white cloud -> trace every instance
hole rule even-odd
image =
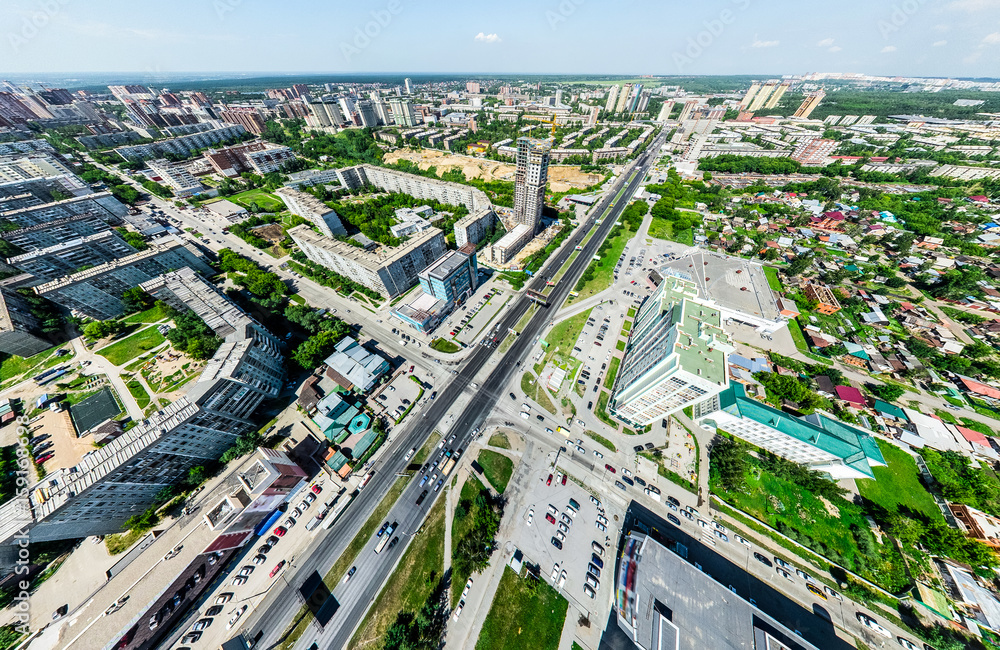
[[[496,43],[503,42],[499,35],[495,33],[488,34],[481,32],[475,36],[475,40],[481,42],[492,43]]]
[[[764,41],[760,40],[755,34],[755,38],[751,46],[751,47],[756,48],[766,48],[775,47],[779,45],[779,40]]]
[[[982,39],[982,44],[991,45],[1000,44],[1000,32],[995,32],[988,35]]]
[[[940,40],[935,42],[931,45],[934,47],[940,47],[946,45],[948,41],[946,40]]]
[[[881,53],[889,53],[894,52],[898,49],[894,46],[889,45],[882,48]]]
[[[832,53],[836,53],[841,51],[843,49],[839,46],[833,46],[828,49],[828,52]]]
[[[971,13],[1000,9],[1000,0],[954,0],[945,6],[945,10],[959,11]]]
[[[834,38],[827,38],[820,41],[815,44],[819,47],[829,47],[833,45],[835,40]]]

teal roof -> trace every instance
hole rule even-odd
[[[348,429],[354,419],[360,412],[359,408],[347,402],[337,393],[331,393],[323,398],[317,405],[317,414],[312,418],[328,440],[335,443],[339,443],[351,433]]]
[[[338,450],[331,458],[326,461],[326,463],[334,472],[338,472],[347,462],[347,457]]]
[[[378,434],[374,429],[371,429],[355,444],[351,450],[352,457],[356,459],[360,458],[369,449],[376,439]]]
[[[721,409],[731,414],[758,422],[794,438],[807,443],[842,459],[845,464],[866,475],[873,478],[872,465],[886,466],[885,462],[877,443],[867,432],[818,413],[810,415],[808,419],[795,417],[748,397],[742,384],[731,382],[730,387],[719,395]]]
[[[896,406],[877,399],[874,402],[874,408],[878,411],[904,421],[908,419],[902,409]]]

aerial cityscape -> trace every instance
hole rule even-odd
[[[498,12],[455,2],[419,8],[399,0],[352,5],[179,0],[171,5],[15,0],[0,10],[0,303],[0,650],[439,650],[851,650],[1000,650],[1000,68],[1000,0],[932,0],[828,6],[622,2],[505,3]]]

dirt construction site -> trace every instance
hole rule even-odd
[[[467,178],[480,178],[486,181],[498,180],[505,181],[513,181],[515,169],[514,165],[486,159],[454,154],[443,151],[428,149],[417,150],[401,149],[385,155],[384,162],[391,164],[399,160],[405,160],[418,164],[420,168],[425,170],[436,165],[439,176],[451,167],[458,167]],[[579,166],[554,166],[549,166],[549,184],[552,192],[563,192],[573,189],[584,189],[602,181],[603,176],[599,174],[581,172]]]

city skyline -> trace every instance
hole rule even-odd
[[[1000,47],[1000,1],[966,0],[913,2],[885,6],[851,1],[810,20],[811,8],[783,2],[751,7],[749,0],[733,0],[718,7],[660,6],[637,0],[618,6],[578,1],[538,5],[517,0],[504,12],[489,16],[476,7],[459,6],[434,14],[412,10],[401,0],[334,8],[310,1],[295,12],[266,11],[258,1],[226,0],[204,3],[182,0],[173,6],[175,11],[158,15],[153,27],[143,8],[115,0],[104,0],[101,7],[17,1],[0,7],[0,23],[8,27],[0,43],[0,54],[7,65],[0,74],[119,71],[151,75],[220,71],[270,73],[293,70],[331,73],[446,72],[466,70],[484,74],[625,74],[755,74],[779,70],[793,74],[819,70],[862,71],[871,74],[980,77],[996,74],[990,65]],[[630,34],[594,57],[593,45],[625,30]],[[263,32],[280,48],[243,47],[258,42]],[[425,47],[428,38],[452,41],[448,50]],[[404,66],[397,52],[407,52]]]

